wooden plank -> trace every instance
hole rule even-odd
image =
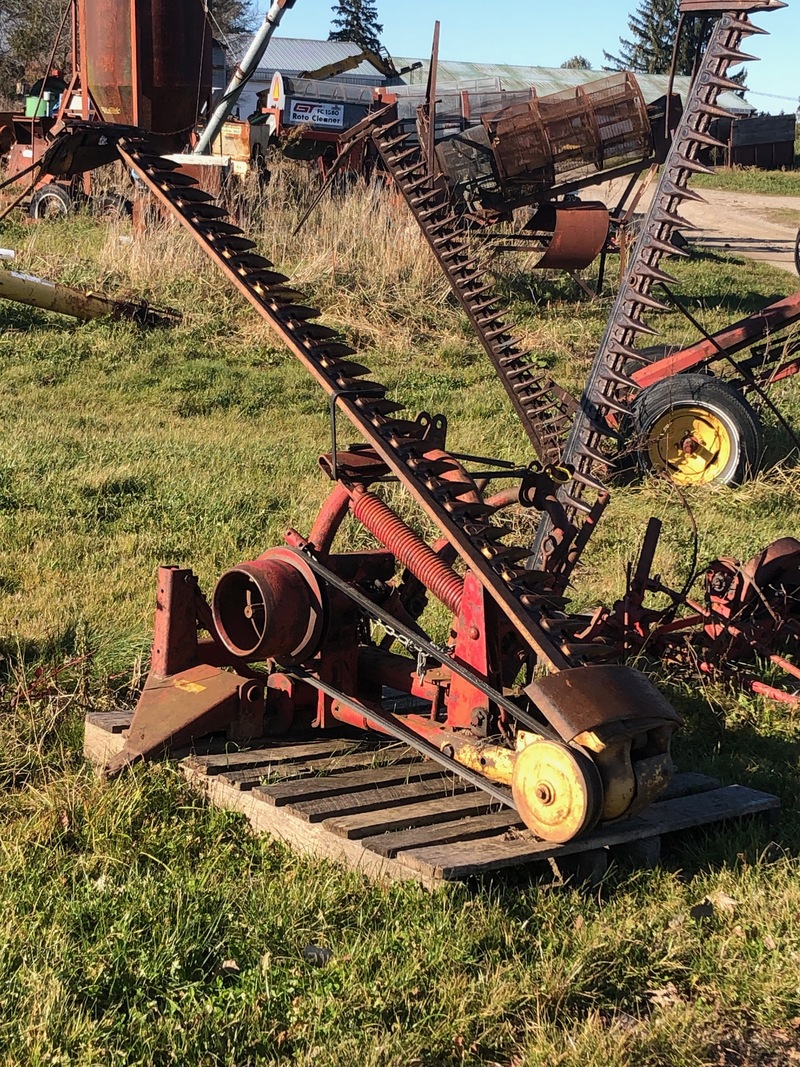
[[[399,860],[382,857],[366,849],[358,842],[327,832],[324,823],[309,823],[295,817],[284,808],[268,805],[254,797],[252,792],[243,792],[230,785],[223,776],[209,776],[182,763],[181,767],[190,784],[206,797],[210,803],[220,808],[242,812],[248,819],[255,832],[268,834],[274,838],[285,843],[296,852],[344,864],[350,869],[378,882],[415,880],[430,888],[440,883],[438,879],[429,879],[424,873],[406,866]]]
[[[477,790],[467,794],[414,804],[391,810],[385,810],[330,819],[321,824],[334,835],[355,839],[416,826],[452,821],[460,818],[486,813],[492,800],[484,794]]]
[[[355,772],[374,773],[380,770],[390,772],[395,768],[409,768],[413,766],[431,768],[431,773],[443,773],[442,769],[427,761],[423,761],[415,752],[406,756],[393,758],[391,762],[365,766],[364,756],[336,756],[333,761],[321,761],[288,764],[277,768],[257,768],[245,771],[225,772],[225,777],[228,782],[243,790],[251,790],[262,786],[272,788],[278,785],[284,786],[295,785],[299,790],[301,781],[311,790],[316,784],[332,791],[340,790],[341,786],[336,784],[343,776]]]
[[[269,804],[282,805],[337,795],[356,793],[382,786],[397,785],[445,777],[446,771],[431,762],[424,762],[410,757],[404,762],[395,763],[390,766],[348,771],[339,770],[321,777],[303,777],[258,787],[258,796]],[[227,776],[229,781],[233,776]]]
[[[107,712],[87,713],[86,718],[86,722],[111,733],[120,733],[129,727],[131,722],[133,713],[129,711],[119,711],[117,712]]]
[[[524,829],[524,825],[519,819],[517,813],[507,808],[500,812],[463,818],[453,822],[435,824],[382,834],[362,839],[362,846],[383,856],[394,857],[400,852],[425,846],[442,845],[453,842],[472,841],[498,835],[513,829]]]
[[[681,796],[687,796],[709,791],[720,787],[721,783],[719,779],[695,772],[685,772],[674,775],[666,789],[658,798],[658,803]]]
[[[419,803],[453,797],[454,794],[475,793],[474,788],[461,782],[457,783],[445,776],[439,775],[432,779],[395,785],[374,786],[370,791],[351,793],[340,792],[335,795],[287,804],[287,808],[300,818],[315,822],[362,813],[380,812],[401,818],[406,805],[415,806]]]
[[[692,796],[677,798],[654,804],[638,816],[611,829],[601,829],[581,839],[562,845],[554,845],[523,835],[517,840],[489,840],[482,842],[479,850],[472,844],[435,846],[402,852],[396,857],[409,866],[419,868],[428,878],[454,880],[528,862],[622,844],[648,837],[675,832],[743,816],[776,810],[781,805],[777,797],[740,786],[730,786]]]
[[[198,755],[189,757],[188,761],[194,769],[210,775],[214,775],[260,767],[279,766],[283,764],[303,762],[317,757],[329,760],[339,754],[351,754],[359,747],[358,742],[348,741],[325,741],[296,744],[275,745],[240,751],[230,751],[212,755]],[[365,761],[372,761],[376,752],[364,750]]]
[[[87,718],[84,731],[83,756],[97,769],[104,767],[124,746],[125,740],[120,733],[113,733]]]

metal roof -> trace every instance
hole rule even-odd
[[[260,79],[268,80],[276,70],[291,77],[303,72],[309,72],[361,53],[362,49],[353,42],[330,41],[276,37],[272,39],[255,75]],[[358,66],[336,77],[341,80],[379,85],[385,84],[385,77],[365,59]],[[226,51],[232,64],[241,61],[252,40],[252,34],[233,34],[226,39]]]
[[[551,94],[609,76],[609,71],[603,71],[447,61],[439,59],[438,84],[455,83],[464,88],[486,88],[490,82],[495,82],[494,87],[505,91],[524,90],[534,87],[539,95]],[[666,94],[668,84],[668,75],[635,74],[647,104]],[[394,56],[395,66],[399,69],[421,61],[421,67],[388,84],[426,85],[430,61]],[[752,113],[756,108],[732,92],[720,93],[719,105],[736,113]],[[674,88],[685,101],[690,83],[688,77],[676,77]]]

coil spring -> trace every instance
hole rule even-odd
[[[463,591],[463,580],[398,516],[378,496],[366,491],[354,493],[351,502],[351,509],[355,517],[435,596],[455,615],[459,614]]]

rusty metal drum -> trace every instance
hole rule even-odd
[[[80,0],[80,33],[84,81],[105,121],[138,126],[178,144],[186,143],[197,119],[199,108],[208,100],[211,90],[211,32],[201,0]]]

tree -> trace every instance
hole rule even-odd
[[[561,69],[592,70],[591,64],[583,55],[576,55],[561,64]]]
[[[329,41],[344,41],[356,43],[360,48],[378,53],[382,52],[380,35],[383,31],[383,25],[377,22],[377,7],[368,0],[340,0],[333,7],[334,17],[331,22],[335,28],[329,34]]]
[[[605,59],[610,69],[649,73],[667,73],[670,68],[679,19],[678,0],[642,0],[636,12],[630,15],[628,23],[632,38],[621,38],[619,55],[604,53]],[[702,19],[688,19],[682,35],[677,64],[677,74],[688,75],[692,73],[697,52],[707,43],[710,32],[710,24],[705,27]]]
[[[258,21],[258,13],[252,0],[208,0],[208,7],[211,14],[215,30],[217,29],[225,36],[236,33],[253,32],[256,28]]]
[[[0,95],[10,98],[16,95],[17,82],[29,85],[47,73],[46,69],[62,19],[64,5],[48,0],[0,0]],[[62,35],[54,59],[55,66],[68,67],[71,48],[68,22],[66,30]]]

